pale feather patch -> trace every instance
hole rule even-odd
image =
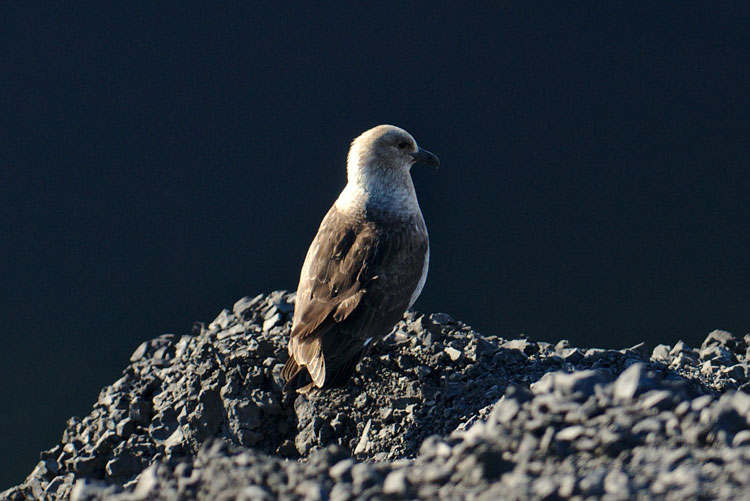
[[[354,184],[348,183],[335,202],[337,208],[343,212],[350,212],[362,210],[364,207],[364,201],[366,198],[366,194]]]
[[[320,387],[324,384],[325,376],[325,362],[320,349],[320,343],[319,339],[300,341],[294,337],[290,339],[288,348],[290,355],[293,356],[299,366],[306,368],[316,386]]]
[[[383,168],[376,163],[375,157],[372,153],[373,143],[379,132],[386,128],[396,130],[410,137],[416,147],[416,141],[402,129],[392,126],[375,127],[364,133],[353,141],[347,159],[347,174],[348,182],[336,202],[337,209],[347,212],[361,211],[366,208],[375,207],[388,209],[394,215],[409,215],[420,211],[413,183],[409,171],[412,163],[405,160],[399,169]]]
[[[417,285],[409,300],[409,308],[414,304],[421,293],[426,282],[428,271],[430,254],[429,245],[426,252],[421,276]]]

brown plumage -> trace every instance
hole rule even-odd
[[[416,299],[424,285],[429,261],[428,236],[408,169],[419,160],[438,165],[437,157],[417,147],[413,138],[403,130],[392,126],[379,126],[364,133],[352,142],[348,162],[348,184],[323,220],[307,254],[301,273],[289,346],[289,358],[281,374],[285,382],[284,391],[306,392],[313,388],[329,388],[343,385],[351,376],[361,356],[370,344],[387,334]]]

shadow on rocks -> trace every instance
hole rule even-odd
[[[207,327],[199,323],[190,335],[166,334],[139,345],[120,379],[103,389],[89,416],[70,419],[59,443],[41,454],[41,460],[24,483],[2,494],[9,499],[43,498],[68,499],[74,491],[78,499],[101,498],[115,492],[151,492],[157,478],[178,484],[175,492],[191,492],[189,476],[199,457],[214,458],[226,453],[248,464],[278,464],[284,458],[299,459],[301,464],[320,462],[321,471],[331,466],[326,484],[317,485],[322,497],[353,492],[407,496],[411,485],[424,484],[424,496],[436,495],[439,483],[451,479],[455,485],[479,485],[506,477],[518,492],[542,494],[551,489],[597,495],[623,484],[623,475],[591,472],[585,479],[560,478],[556,485],[519,472],[518,465],[531,458],[542,462],[549,451],[562,458],[572,454],[597,452],[606,457],[655,440],[666,430],[678,431],[689,444],[722,444],[740,447],[750,444],[746,426],[749,406],[740,393],[711,404],[722,391],[748,389],[748,336],[742,339],[720,331],[712,332],[700,348],[658,345],[651,353],[642,344],[623,350],[580,349],[563,340],[556,344],[482,334],[442,313],[427,315],[411,312],[361,360],[350,383],[343,388],[296,396],[283,396],[279,385],[294,306],[294,294],[279,291],[239,300],[231,310],[224,310]],[[414,458],[426,466],[407,475],[402,462]],[[294,461],[285,463],[285,475],[299,475]],[[596,419],[602,419],[604,433],[597,436]]]

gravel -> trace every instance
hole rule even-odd
[[[573,347],[564,339],[555,344],[483,335],[445,313],[426,315],[409,311],[395,329],[362,360],[348,387],[302,396],[282,395],[279,382],[294,305],[294,294],[280,291],[239,300],[207,326],[198,323],[188,335],[166,334],[143,343],[134,352],[121,378],[103,389],[89,416],[69,419],[59,443],[40,454],[40,461],[23,483],[0,494],[1,499],[135,500],[140,499],[348,500],[353,499],[521,499],[596,498],[617,499],[750,498],[750,388],[748,363],[750,338],[714,330],[697,349],[680,342],[648,350],[643,343],[623,351]]]

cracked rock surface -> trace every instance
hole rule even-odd
[[[294,294],[281,291],[240,300],[206,327],[200,324],[188,335],[165,334],[137,347],[120,379],[103,389],[89,416],[69,419],[59,444],[41,453],[39,462],[24,483],[0,494],[0,499],[136,500],[141,499],[436,499],[617,499],[750,498],[750,389],[748,364],[750,337],[712,331],[698,349],[682,342],[649,350],[642,344],[621,351],[574,347],[564,340],[554,344],[484,335],[443,313],[424,315],[410,311],[388,337],[370,349],[347,387],[295,397],[282,395],[279,382],[294,305]]]

